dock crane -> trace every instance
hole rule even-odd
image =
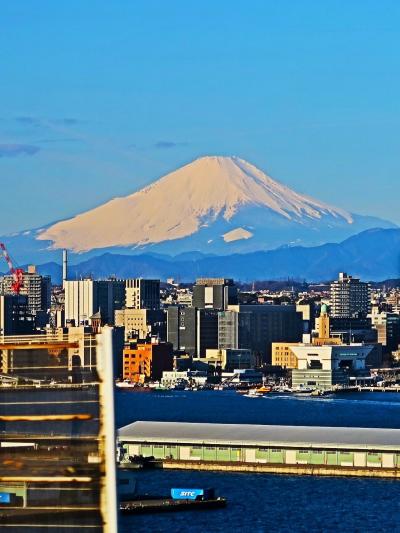
[[[22,268],[15,268],[6,248],[5,244],[0,242],[0,257],[2,256],[6,260],[11,276],[12,274],[13,280],[11,285],[11,289],[14,294],[19,294],[23,285],[23,276],[24,272]]]

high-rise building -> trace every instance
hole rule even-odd
[[[215,309],[197,309],[197,332],[196,355],[202,358],[206,356],[206,350],[218,348],[218,319],[219,311]]]
[[[187,307],[171,306],[167,308],[167,340],[172,343],[174,351],[183,351],[193,356],[197,355],[196,349],[197,341],[197,310],[192,307]]]
[[[0,338],[0,355],[8,363],[0,375],[0,382],[12,385],[13,402],[9,402],[9,393],[6,387],[0,387],[1,416],[0,477],[0,528],[12,531],[67,531],[88,530],[109,533],[117,532],[117,515],[115,447],[113,354],[113,328],[104,328],[100,335],[85,335],[80,342],[62,334],[4,337]]]
[[[24,335],[33,333],[34,329],[34,316],[30,313],[28,303],[28,297],[25,295],[17,295],[7,294],[0,296],[0,335]]]
[[[218,315],[218,349],[238,349],[238,312],[231,310],[227,310],[225,311],[221,311]]]
[[[303,330],[303,323],[302,314],[296,311],[296,305],[266,305],[245,305],[231,306],[229,310],[237,314],[236,320],[233,315],[223,315],[220,319],[220,348],[233,348],[250,349],[256,357],[257,364],[271,364],[271,351],[273,342],[298,342],[302,340]],[[237,334],[237,346],[233,345]]]
[[[84,280],[64,281],[65,297],[65,318],[66,324],[74,323],[76,325],[91,325],[91,318],[99,312],[103,324],[113,324],[115,310],[123,308],[125,301],[125,281],[115,279],[97,281],[89,279]]]
[[[339,278],[332,283],[330,288],[331,310],[331,316],[334,318],[345,318],[366,317],[370,310],[371,304],[370,284],[362,282],[358,279],[341,272]]]
[[[166,323],[167,319],[165,310],[161,309],[143,309],[126,308],[115,311],[115,326],[123,326],[125,331],[125,338],[126,340],[134,338],[139,339],[145,339],[149,336],[156,337],[162,340],[166,341]]]
[[[150,279],[136,278],[134,279],[127,279],[125,283],[125,305],[127,308],[140,309],[160,309],[160,280]]]
[[[34,315],[39,311],[43,311],[47,312],[51,306],[51,280],[50,276],[43,276],[37,273],[35,265],[30,265],[27,271],[23,275],[23,285],[19,294],[28,296],[28,309],[30,313]],[[13,275],[4,275],[1,281],[1,294],[13,294],[12,287],[13,279]]]
[[[228,305],[233,305],[237,304],[237,289],[232,279],[218,278],[198,278],[193,288],[192,306],[200,309],[209,308],[223,310],[227,309]]]
[[[389,353],[396,350],[400,343],[400,315],[394,313],[382,312],[383,313],[373,312],[370,316],[373,329],[377,331],[377,342],[381,344],[386,352]]]
[[[207,349],[218,347],[218,310],[212,309],[198,309],[191,307],[186,307],[170,306],[167,310],[167,340],[171,342],[175,351],[184,351],[189,354],[196,357],[204,357]]]

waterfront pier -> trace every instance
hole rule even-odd
[[[163,468],[258,472],[307,475],[325,475],[400,478],[400,429],[392,429],[259,425],[219,424],[162,422],[136,422],[119,429],[118,443],[120,451],[121,466],[130,464],[132,457],[154,457]]]

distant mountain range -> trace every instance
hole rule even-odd
[[[323,281],[336,278],[339,271],[346,271],[365,280],[373,280],[377,281],[400,277],[400,229],[371,229],[351,237],[340,243],[330,243],[313,247],[281,247],[273,250],[221,256],[204,254],[197,252],[180,254],[174,257],[166,255],[150,253],[134,255],[126,255],[107,253],[90,258],[70,267],[69,272],[70,280],[89,275],[102,278],[112,275],[122,278],[141,276],[159,278],[163,280],[172,277],[181,282],[192,281],[197,277],[231,277],[239,281],[268,280],[276,280],[288,278],[310,281]],[[54,282],[61,280],[61,265],[51,262],[39,266],[40,272],[52,275]]]
[[[106,203],[72,218],[54,223],[38,229],[24,231],[0,238],[20,262],[41,263],[58,259],[62,247],[78,254],[81,261],[88,260],[87,267],[92,269],[90,259],[102,252],[142,256],[130,259],[113,259],[120,264],[155,264],[154,257],[147,254],[160,253],[169,256],[195,250],[204,255],[230,256],[228,260],[196,256],[196,264],[201,270],[207,261],[208,268],[218,270],[223,263],[236,268],[246,260],[233,254],[253,253],[247,261],[256,261],[259,265],[248,266],[254,273],[266,269],[276,277],[278,265],[273,267],[268,262],[278,256],[284,261],[293,251],[275,251],[278,246],[314,246],[330,242],[339,242],[355,234],[370,228],[393,228],[397,226],[386,220],[354,214],[299,193],[276,181],[253,165],[240,158],[212,156],[200,158],[163,177],[149,186],[126,197],[113,199]],[[191,272],[193,256],[187,261],[174,259],[173,264],[179,264],[185,278]],[[287,270],[284,263],[278,267],[285,276]],[[240,270],[241,277],[254,275]],[[274,250],[271,256],[262,254],[268,250]],[[171,264],[171,259],[165,259],[166,267]],[[299,271],[298,275],[307,275],[308,267],[303,273]],[[161,257],[156,268],[161,269]],[[268,258],[267,263],[261,258]],[[120,268],[116,263],[114,269]]]

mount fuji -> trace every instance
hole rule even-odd
[[[87,257],[108,251],[129,254],[148,252],[173,255],[196,251],[206,254],[223,255],[268,250],[281,246],[295,245],[312,246],[328,242],[337,242],[369,228],[392,228],[397,226],[388,221],[372,217],[357,215],[327,204],[295,191],[273,179],[255,166],[240,158],[211,156],[200,158],[159,179],[150,185],[126,197],[112,199],[104,204],[76,216],[39,229],[19,233],[4,239],[20,255],[25,252],[45,260],[54,258],[57,250],[64,248]]]

